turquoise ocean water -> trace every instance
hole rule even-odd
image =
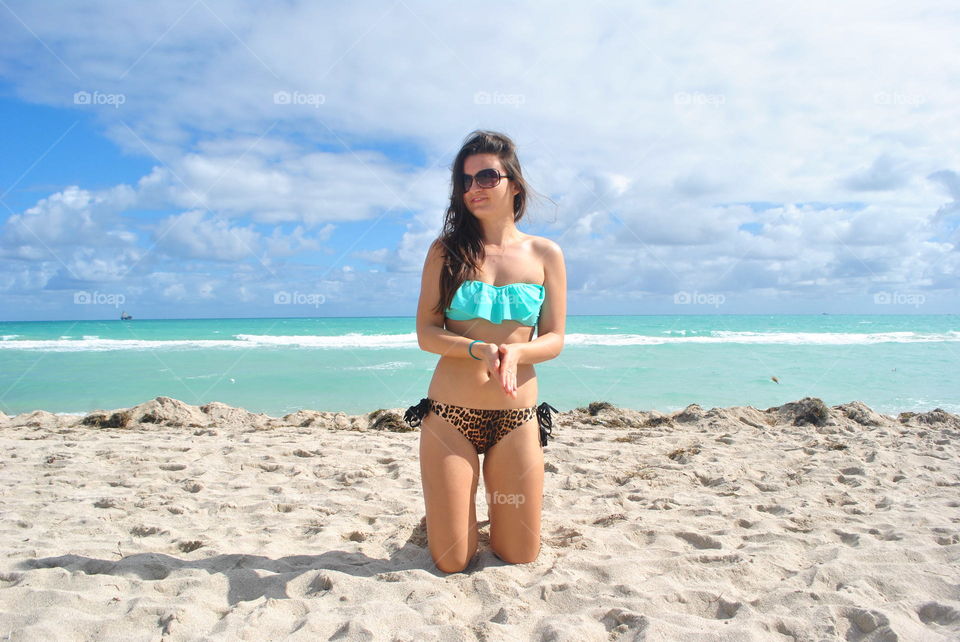
[[[410,406],[425,395],[438,356],[418,349],[412,316],[381,318],[319,318],[18,322],[0,323],[0,410],[10,415],[36,409],[74,413],[131,406],[163,394],[196,405],[214,400],[277,416],[303,408],[361,413],[378,408]],[[564,350],[558,359],[536,365],[540,386],[540,399],[563,411],[601,399],[623,407],[671,411],[695,402],[705,407],[749,404],[762,409],[807,396],[818,396],[831,405],[859,399],[882,413],[939,408],[960,413],[960,315],[684,315],[680,316],[569,316]]]

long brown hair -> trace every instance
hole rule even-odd
[[[464,191],[462,178],[465,159],[469,156],[477,154],[494,154],[499,158],[505,171],[520,190],[513,198],[514,223],[520,222],[526,212],[529,186],[523,177],[514,142],[506,134],[484,130],[476,130],[468,135],[452,165],[451,190],[450,203],[446,211],[443,230],[440,236],[435,242],[441,244],[445,263],[441,272],[439,301],[434,311],[442,314],[449,305],[458,287],[481,266],[485,255],[480,224],[464,203]]]

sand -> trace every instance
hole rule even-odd
[[[831,407],[811,398],[764,411],[748,407],[704,409],[694,405],[672,414],[622,409],[600,403],[554,416],[554,438],[545,450],[546,474],[541,554],[534,563],[509,566],[490,553],[484,520],[478,555],[464,573],[446,574],[434,568],[426,545],[416,431],[402,432],[402,408],[356,416],[305,411],[277,419],[216,403],[198,407],[161,396],[132,408],[71,417],[40,411],[0,419],[0,536],[5,554],[0,564],[0,640],[68,640],[318,639],[361,640],[960,640],[960,418],[942,411],[884,416],[857,402]],[[481,478],[477,515],[487,518]]]

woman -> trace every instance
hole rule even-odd
[[[440,570],[449,573],[463,570],[477,551],[478,539],[475,499],[479,476],[479,454],[483,454],[483,472],[487,495],[491,549],[507,563],[532,563],[539,554],[544,469],[542,449],[551,428],[550,410],[558,411],[544,402],[537,408],[538,387],[533,364],[557,357],[563,348],[566,308],[566,275],[562,251],[552,240],[521,233],[515,225],[524,217],[528,192],[513,143],[505,134],[478,130],[469,136],[452,164],[452,192],[442,235],[431,245],[424,264],[416,327],[420,349],[441,355],[425,399],[408,409],[406,419],[412,426],[421,425],[420,456],[428,541],[432,558]]]

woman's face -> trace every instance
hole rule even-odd
[[[513,208],[514,196],[520,192],[513,180],[503,177],[497,186],[489,188],[482,188],[477,185],[477,181],[473,180],[469,190],[464,193],[464,201],[468,210],[477,217],[496,215],[513,215]],[[494,154],[476,154],[465,157],[463,172],[474,177],[481,170],[491,168],[498,170],[502,174],[506,173],[504,168],[498,156]]]

